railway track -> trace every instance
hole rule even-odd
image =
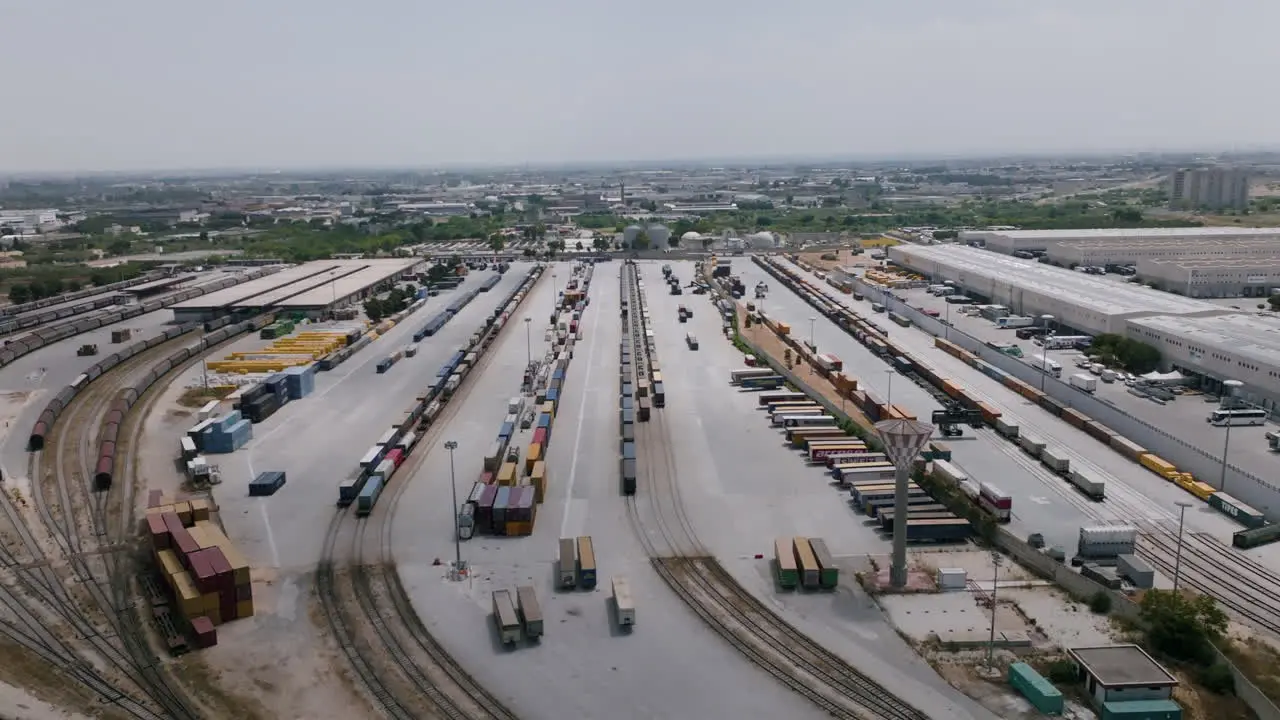
[[[337,510],[326,535],[324,551],[317,573],[317,591],[328,622],[346,658],[381,709],[396,720],[422,717],[455,720],[516,720],[517,716],[481,686],[439,644],[418,617],[396,571],[391,539],[391,528],[398,500],[448,423],[465,402],[475,384],[471,382],[488,368],[496,351],[492,344],[418,442],[423,450],[413,455],[397,472],[399,480],[381,504],[383,510],[348,523],[344,518],[353,514],[350,507]],[[336,571],[338,544],[347,525],[351,533],[346,573]],[[496,343],[503,333],[500,329],[492,342]]]
[[[134,357],[110,370],[78,396],[54,430],[44,450],[28,454],[28,476],[34,484],[31,494],[40,522],[54,542],[54,555],[63,562],[53,563],[10,496],[6,494],[2,501],[5,517],[13,527],[25,561],[6,548],[0,560],[14,569],[20,595],[9,590],[0,600],[18,616],[30,620],[15,641],[64,670],[71,678],[135,718],[197,718],[164,676],[133,611],[122,559],[131,527],[123,520],[112,535],[106,512],[111,492],[94,492],[91,485],[97,424],[114,392],[134,374],[185,340],[178,338]],[[76,591],[69,591],[57,569],[69,569]],[[88,538],[81,534],[81,516],[89,529]],[[52,467],[45,467],[45,453],[53,458]],[[32,601],[40,610],[31,612]],[[124,689],[131,684],[136,692]]]
[[[678,469],[670,441],[670,432],[660,412],[654,411],[652,420],[637,428],[637,438],[642,448],[638,492],[626,499],[629,521],[658,575],[699,617],[746,658],[836,718],[852,720],[926,720],[925,716],[782,619],[741,586],[704,548],[684,510],[679,491]],[[634,265],[623,271],[632,273],[629,287],[632,310],[629,314],[636,369],[647,374],[650,361]]]

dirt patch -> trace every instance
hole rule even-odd
[[[181,393],[176,401],[179,406],[190,408],[199,408],[214,400],[221,401],[233,392],[235,388],[221,387],[207,387],[199,386],[188,388]]]
[[[32,720],[98,717],[124,720],[129,716],[119,709],[104,705],[98,697],[28,650],[0,636],[0,716],[28,718]]]
[[[1234,637],[1232,643],[1223,651],[1227,656],[1256,687],[1273,702],[1280,702],[1280,653],[1274,645],[1260,638],[1249,636]]]

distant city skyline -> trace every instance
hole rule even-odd
[[[116,171],[494,168],[621,164],[920,159],[1156,152],[1226,152],[1280,147],[1273,123],[1280,101],[1265,89],[1280,52],[1267,33],[1280,21],[1280,6],[1251,0],[1209,5],[1191,0],[1139,0],[1045,5],[1008,0],[924,0],[896,5],[857,0],[809,0],[793,6],[753,0],[654,1],[635,13],[581,0],[442,4],[387,0],[371,5],[281,0],[266,4],[232,0],[201,8],[150,0],[120,0],[105,7],[55,0],[33,3],[1,0],[9,61],[0,66],[7,99],[0,113],[0,175]]]

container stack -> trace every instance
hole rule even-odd
[[[252,426],[250,419],[243,418],[239,410],[234,410],[221,418],[205,421],[206,425],[200,434],[200,440],[197,444],[203,452],[218,454],[224,454],[231,453],[243,446],[253,437]]]
[[[284,372],[288,394],[291,400],[296,400],[304,398],[314,392],[315,384],[316,365],[289,368]]]
[[[267,381],[251,386],[242,392],[238,407],[251,422],[255,424],[263,422],[274,414],[289,401],[285,376],[281,374],[277,374],[270,377]]]
[[[232,620],[252,616],[254,612],[249,566],[244,557],[210,518],[211,505],[207,499],[173,501],[154,491],[149,496],[146,520],[158,571],[173,594],[180,613],[191,625],[198,647],[208,647],[217,643],[216,626]]]

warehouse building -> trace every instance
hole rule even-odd
[[[1235,313],[1210,317],[1154,316],[1128,319],[1128,335],[1160,350],[1166,369],[1175,369],[1201,379],[1206,390],[1216,393],[1225,379],[1238,380],[1244,385],[1235,392],[1239,397],[1272,410],[1280,408],[1280,321],[1254,314]]]
[[[322,317],[335,308],[361,301],[371,295],[377,287],[404,278],[420,261],[414,258],[391,259],[327,260],[310,262],[286,268],[273,274],[174,305],[175,320],[179,322],[201,321],[233,313],[248,314],[269,310],[285,311],[310,317]]]
[[[1280,252],[1276,252],[1269,258],[1193,258],[1173,260],[1143,259],[1136,264],[1138,278],[1160,289],[1196,298],[1266,298],[1280,291]]]
[[[1188,227],[1180,228],[1100,229],[1066,230],[1004,230],[960,231],[959,241],[966,244],[982,244],[989,250],[1011,255],[1016,252],[1046,252],[1052,244],[1093,241],[1123,244],[1143,240],[1200,242],[1206,240],[1265,239],[1280,240],[1280,232],[1275,228]]]
[[[1219,315],[1226,312],[1223,308],[1203,301],[1187,298],[1132,284],[1124,283],[970,247],[949,245],[901,245],[889,248],[889,257],[892,262],[937,281],[950,280],[970,294],[1010,308],[1017,315],[1053,315],[1056,325],[1090,334],[1110,333],[1125,334],[1127,319],[1154,315],[1199,316]]]
[[[1110,240],[1064,241],[1048,244],[1045,257],[1052,263],[1066,267],[1077,266],[1133,265],[1144,259],[1169,260],[1200,258],[1231,260],[1246,260],[1252,258],[1272,258],[1280,256],[1280,228],[1269,237],[1262,236],[1245,238],[1140,238],[1129,240]]]

